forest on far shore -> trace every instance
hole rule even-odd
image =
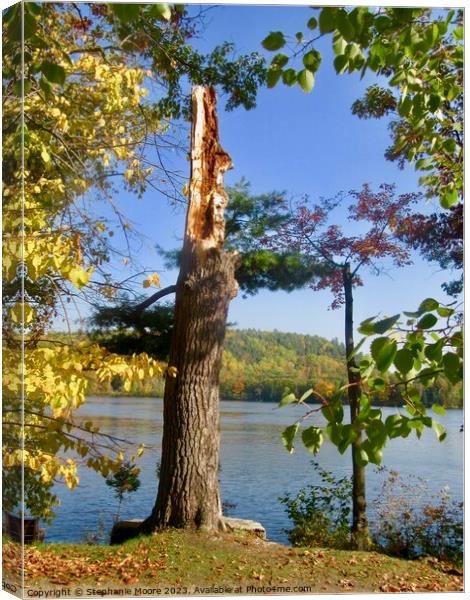
[[[220,397],[224,400],[233,400],[267,402],[279,402],[286,394],[293,392],[298,396],[311,387],[323,397],[329,398],[337,388],[346,382],[346,370],[344,360],[345,346],[336,339],[328,340],[320,336],[276,331],[261,331],[254,329],[228,329],[226,335],[222,369],[220,375]],[[110,383],[100,384],[96,381],[91,384],[90,395],[121,395],[163,397],[164,380],[156,378],[133,382],[130,390],[124,390],[120,380],[118,376]],[[462,408],[461,390],[458,385],[452,388],[445,380],[438,380],[435,385],[423,391],[423,398],[426,404],[430,406],[435,403],[441,404],[447,408]],[[375,404],[398,405],[403,403],[398,391],[391,397],[376,395]],[[319,397],[310,397],[309,402],[320,402]]]

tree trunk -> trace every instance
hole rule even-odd
[[[197,85],[192,92],[193,110],[190,193],[180,271],[176,287],[175,314],[175,326],[171,344],[169,365],[176,368],[176,376],[167,375],[164,396],[164,421],[161,464],[157,500],[151,515],[144,523],[142,529],[147,532],[164,527],[192,527],[215,529],[221,525],[221,508],[218,479],[219,455],[219,378],[228,307],[238,288],[234,275],[237,259],[236,254],[224,252],[224,208],[228,200],[223,188],[223,173],[231,167],[231,160],[219,145],[215,90]]]
[[[360,550],[364,550],[370,547],[370,541],[366,508],[366,492],[365,467],[358,464],[359,451],[362,440],[362,432],[360,432],[352,444],[352,462],[353,472],[352,481],[353,485],[352,496],[353,505],[352,540],[353,546]],[[345,342],[347,362],[348,386],[348,396],[350,407],[351,425],[355,420],[360,408],[361,385],[358,373],[354,370],[357,366],[355,359],[352,355],[354,348],[353,325],[353,285],[350,265],[346,264],[343,270],[343,283],[345,295]]]

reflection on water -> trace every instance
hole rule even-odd
[[[294,454],[288,454],[280,440],[282,430],[304,412],[302,407],[294,406],[278,410],[275,404],[223,401],[221,405],[221,489],[223,501],[236,506],[229,509],[229,515],[258,520],[266,527],[268,539],[286,543],[287,538],[283,530],[289,526],[289,521],[278,498],[287,493],[293,493],[303,486],[317,483],[311,463],[312,457],[299,443]],[[141,486],[122,507],[121,518],[143,518],[148,515],[154,503],[157,483],[156,465],[160,458],[162,429],[162,400],[146,398],[90,398],[80,412],[80,416],[94,421],[102,431],[123,438],[152,446],[139,461]],[[391,440],[385,450],[383,463],[386,467],[399,471],[401,475],[418,475],[426,480],[430,490],[436,492],[448,485],[452,496],[459,501],[463,498],[463,435],[460,431],[464,414],[460,411],[451,411],[439,420],[446,426],[448,433],[446,440],[439,444],[433,431],[426,431],[420,440],[413,436]],[[80,486],[71,492],[62,485],[56,487],[61,501],[54,524],[47,528],[46,539],[50,541],[82,541],[88,532],[95,532],[101,522],[108,533],[117,503],[100,475],[84,468],[80,472]],[[350,454],[340,455],[332,444],[326,441],[316,459],[323,468],[342,476],[350,474]],[[381,479],[371,465],[368,469],[368,496],[371,501],[377,493]],[[394,413],[394,408],[384,408],[384,415]]]

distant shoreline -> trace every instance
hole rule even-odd
[[[88,395],[87,398],[145,398],[163,400],[161,396],[145,393],[122,393],[118,392],[116,393],[96,393]],[[278,401],[253,399],[254,400],[230,398],[220,398],[221,401],[232,402],[244,402],[264,404],[272,404],[277,405]],[[371,405],[377,407],[390,407],[403,408],[404,405],[398,405],[390,403],[388,404],[376,402]],[[458,410],[463,411],[463,407],[444,407],[446,411],[453,410]],[[321,402],[311,402],[311,404],[319,405]],[[428,407],[430,411],[432,407]]]

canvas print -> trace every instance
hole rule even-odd
[[[21,598],[345,594],[463,592],[463,74],[464,8],[165,3],[17,2],[3,11],[3,591]]]

